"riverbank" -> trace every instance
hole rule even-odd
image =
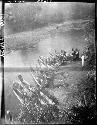
[[[5,51],[6,54],[6,51],[17,50],[19,50],[25,48],[29,48],[33,47],[32,48],[37,45],[37,43],[49,37],[50,36],[52,36],[60,32],[64,32],[72,30],[83,30],[84,32],[85,24],[86,26],[89,22],[93,22],[93,20],[72,20],[74,21],[70,21],[59,24],[50,25],[46,27],[42,28],[34,29],[36,30],[32,31],[22,32],[10,35],[4,37]]]

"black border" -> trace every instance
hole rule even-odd
[[[4,56],[2,54],[4,52],[4,48],[1,46],[4,45],[4,26],[1,26],[1,41],[0,42],[3,44],[0,46],[1,48],[0,47],[1,51],[1,69],[2,79],[2,84],[1,82],[2,86],[2,90],[1,93],[2,91],[1,96],[1,119],[4,119],[5,117],[5,105],[4,92]],[[4,22],[4,4],[2,1],[2,18]]]

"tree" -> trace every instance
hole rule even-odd
[[[84,49],[84,53],[86,54],[87,58],[86,63],[88,68],[92,69],[93,68],[96,66],[96,49],[95,36],[95,28],[94,24],[96,23],[93,22],[89,22],[88,25],[85,26],[85,40],[87,41],[87,45]]]
[[[5,23],[10,26],[11,29],[12,27],[13,31],[18,32],[19,32],[32,29],[33,27],[34,29],[34,25],[37,20],[36,19],[36,18],[40,12],[41,11],[41,7],[36,3],[15,3],[11,4],[11,6],[7,8],[5,8]]]

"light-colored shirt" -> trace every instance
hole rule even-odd
[[[83,55],[82,54],[81,59],[84,60],[85,56]]]
[[[83,54],[81,58],[82,60],[82,68],[84,66],[84,62],[85,56]]]

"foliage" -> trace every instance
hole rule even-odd
[[[48,54],[51,55],[47,58],[42,58],[41,56],[38,60],[39,65],[41,66],[42,64],[46,66],[46,67],[50,66],[56,68],[60,67],[58,66],[63,66],[71,62],[72,61],[74,61],[79,60],[79,56],[78,58],[76,54],[74,55],[69,55],[71,54],[66,55],[66,51],[64,50],[62,50],[58,53],[55,49],[55,53],[54,54],[50,53]]]
[[[85,39],[87,42],[87,46],[85,46],[84,50],[84,54],[85,54],[87,58],[86,59],[86,63],[87,67],[91,69],[95,68],[96,64],[96,49],[95,36],[95,28],[94,30],[95,26],[95,22],[91,22],[93,23],[89,22],[85,27]]]
[[[79,98],[79,102],[78,103],[73,105],[73,104],[74,103],[70,102],[70,96],[69,94],[68,101],[70,103],[72,103],[71,106],[72,107],[66,108],[67,107],[61,108],[59,108],[59,103],[57,99],[55,97],[48,94],[46,93],[48,92],[44,91],[46,87],[45,85],[45,87],[38,90],[37,91],[34,97],[32,95],[25,104],[22,105],[21,111],[17,119],[19,121],[23,123],[43,123],[41,124],[48,123],[68,123],[72,123],[76,124],[83,123],[81,124],[86,123],[92,119],[95,118],[96,114],[96,74],[95,70],[92,70],[88,72],[87,77],[84,82],[83,79],[80,84],[80,85],[77,86],[78,91],[74,92],[75,90],[72,92],[71,93],[72,98],[73,96],[73,101],[76,97]],[[43,105],[40,103],[39,99],[43,99],[39,94],[40,91],[42,91],[51,99],[56,103],[53,105],[49,104]],[[43,82],[45,82],[43,78],[43,74],[45,74],[51,78],[52,74],[51,76],[52,71],[55,76],[54,71],[48,70],[49,69],[45,70],[42,69],[41,71],[34,71],[34,73],[39,77],[38,78],[43,80]],[[42,77],[40,77],[38,76],[42,75]],[[51,80],[53,80],[52,78]]]
[[[90,120],[94,118],[95,118],[96,112],[95,113],[96,109],[96,106],[89,107],[87,106],[81,107],[83,106],[79,107],[74,107],[72,108],[73,112],[73,113],[70,117],[71,122],[74,124],[86,124],[92,121]]]
[[[54,120],[58,118],[56,118],[58,114],[58,107],[57,109],[56,105],[51,105],[49,104],[45,105],[41,105],[41,103],[39,101],[40,97],[37,98],[36,97],[33,101],[33,99],[22,105],[21,111],[18,117],[17,118],[18,121],[26,123],[42,123],[40,122],[45,123],[52,122],[53,120],[56,121]]]
[[[71,122],[75,124],[75,123],[77,124],[81,123],[82,124],[86,124],[90,122],[91,122],[92,119],[94,119],[94,121],[97,114],[96,107],[96,71],[92,70],[88,72],[86,82],[84,81],[85,82],[81,81],[83,82],[79,84],[81,84],[85,87],[84,88],[83,90],[80,86],[79,88],[79,92],[82,98],[82,102],[81,102],[80,106],[77,107],[73,106],[71,110],[72,112],[70,116],[70,118]]]
[[[66,5],[66,2],[65,4],[57,3],[55,4],[58,4],[57,7],[53,7],[52,5],[44,3],[39,3],[35,2],[37,3],[16,3],[18,4],[11,3],[9,7],[5,6],[5,23],[14,33],[19,32],[32,30],[36,28],[40,28],[46,26],[50,24],[62,23],[68,20],[85,19],[94,18],[95,9],[94,4],[87,5],[89,4],[86,3],[84,7],[83,3],[77,4],[79,3],[70,4],[70,3]],[[67,10],[68,8],[68,12]]]
[[[16,2],[14,5],[14,3],[9,6],[11,7],[6,8],[5,11],[5,24],[8,24],[6,25],[10,27],[11,25],[12,27],[11,29],[16,32],[20,32],[29,30],[30,29],[34,28],[35,23],[37,20],[37,16],[41,10],[41,7],[37,4],[35,3],[31,4],[27,3],[29,4],[25,3],[24,5],[24,3],[20,3],[16,4]]]

